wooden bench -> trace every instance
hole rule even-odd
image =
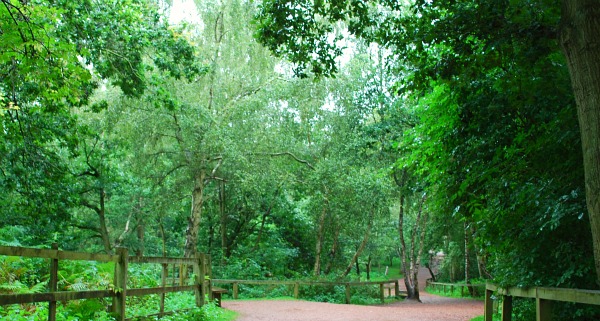
[[[218,307],[221,307],[221,304],[222,294],[224,294],[228,292],[228,290],[223,288],[217,287],[212,287],[211,291],[212,293],[212,295],[215,300]]]

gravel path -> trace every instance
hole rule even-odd
[[[466,321],[476,316],[483,314],[483,303],[475,300],[451,299],[423,294],[422,299],[423,303],[413,302],[402,302],[380,306],[368,306],[322,303],[303,301],[224,301],[222,307],[239,312],[238,321],[363,321],[367,320],[374,321]]]
[[[433,295],[420,291],[422,303],[410,301],[399,302],[391,304],[382,305],[366,306],[298,301],[275,301],[271,300],[251,301],[224,301],[222,307],[238,312],[240,317],[235,321],[366,321],[465,321],[483,314],[483,302],[474,300],[447,298]],[[424,276],[429,275],[419,272]],[[422,286],[426,283],[423,279]]]

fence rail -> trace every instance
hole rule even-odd
[[[386,284],[393,284],[395,289],[395,296],[403,296],[399,289],[399,284],[398,280],[373,281],[361,282],[336,282],[314,281],[272,280],[245,280],[223,279],[214,279],[210,282],[213,284],[232,284],[233,290],[233,299],[238,299],[239,293],[239,284],[260,285],[294,285],[294,298],[299,299],[299,286],[315,286],[319,285],[340,286],[345,286],[345,303],[350,304],[351,294],[350,287],[355,286],[379,285],[379,295],[381,303],[384,303],[385,298],[384,289]]]
[[[154,257],[145,257],[129,256],[126,248],[118,248],[115,255],[103,254],[93,254],[58,250],[58,246],[54,243],[52,249],[44,249],[4,246],[0,246],[0,255],[48,259],[50,260],[50,278],[48,282],[48,292],[42,293],[16,294],[0,294],[0,305],[19,304],[49,302],[48,321],[56,321],[56,302],[99,298],[112,298],[112,311],[117,316],[117,320],[124,321],[126,314],[126,298],[133,296],[144,296],[154,294],[160,294],[160,301],[159,312],[152,316],[161,316],[174,313],[164,311],[165,293],[194,291],[197,306],[203,306],[206,294],[212,298],[210,282],[206,278],[210,279],[211,272],[210,255],[200,254],[194,258]],[[114,289],[83,291],[57,291],[58,277],[58,266],[59,260],[111,262],[115,262],[114,281]],[[134,264],[160,264],[162,268],[160,287],[140,288],[127,288],[128,272],[129,263]],[[168,265],[178,266],[180,272],[179,285],[167,286],[168,270]],[[183,285],[187,266],[192,266],[195,278],[192,285]],[[135,319],[140,317],[131,317]]]
[[[492,321],[494,302],[493,298],[494,291],[502,300],[501,309],[502,313],[501,321],[510,321],[512,317],[512,298],[516,297],[536,299],[536,321],[552,321],[552,302],[557,301],[595,305],[600,305],[600,291],[592,290],[556,288],[540,287],[533,287],[524,289],[515,287],[502,288],[489,283],[486,285],[485,306],[485,321]]]
[[[443,292],[446,293],[448,288],[450,288],[450,292],[454,292],[454,288],[461,288],[461,296],[464,296],[464,292],[465,288],[473,288],[473,293],[472,291],[473,296],[478,296],[479,294],[477,291],[478,288],[485,288],[486,284],[484,283],[476,283],[472,284],[464,283],[452,283],[434,282],[429,279],[426,282],[426,287],[430,287],[434,289],[441,287]],[[480,294],[483,295],[483,292]]]

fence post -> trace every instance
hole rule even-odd
[[[163,289],[166,287],[168,272],[168,264],[162,262],[161,287],[162,285]],[[161,315],[164,314],[165,297],[165,293],[161,293],[160,296],[160,311]]]
[[[58,259],[51,259],[50,265],[50,269],[49,292],[57,292],[58,274]],[[51,321],[56,321],[56,301],[50,301],[49,303],[48,320]],[[58,243],[52,243],[51,248],[58,251]]]
[[[484,315],[484,320],[487,321],[492,321],[493,313],[493,304],[492,297],[493,291],[486,288],[485,294]]]
[[[503,295],[502,308],[502,312],[501,321],[511,321],[512,319],[512,296],[509,296],[505,295],[504,297]]]
[[[536,299],[536,321],[551,321],[552,319],[552,302],[549,300],[540,299],[538,296]]]
[[[193,264],[194,273],[196,276],[196,286],[195,293],[196,305],[199,307],[203,306],[205,302],[203,301],[205,300],[206,288],[204,280],[205,280],[205,269],[204,258],[205,260],[204,254],[196,254],[196,259],[194,265]]]
[[[397,279],[394,284],[395,288],[395,294],[396,298],[399,298],[400,296],[399,282]]]
[[[239,292],[238,284],[239,283],[235,282],[233,284],[233,299],[238,299],[238,290]]]
[[[117,316],[117,320],[121,321],[125,321],[126,305],[126,285],[127,281],[128,259],[128,249],[120,247],[116,249],[116,254],[119,256],[118,261],[115,266],[114,283],[115,290],[116,294],[113,298],[113,311]]]
[[[297,299],[298,299],[299,295],[299,282],[295,282],[294,287],[294,298]]]
[[[350,286],[347,282],[345,286],[346,298],[346,302],[344,303],[349,304],[350,304],[351,294],[350,290]]]
[[[382,304],[386,303],[385,302],[384,293],[384,284],[382,283],[379,284],[380,292],[380,299]]]
[[[177,270],[177,266],[178,265],[174,264],[172,266],[172,274],[171,285],[174,286],[175,286],[177,281],[176,282]]]
[[[204,259],[205,267],[205,276],[209,276],[207,277],[209,278],[203,277],[204,283],[205,281],[207,285],[206,289],[209,294],[210,300],[214,300],[214,296],[212,290],[212,264],[211,257],[208,253],[204,255],[205,261]]]

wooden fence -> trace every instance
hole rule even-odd
[[[600,291],[575,289],[535,287],[525,289],[516,287],[502,288],[489,283],[486,285],[485,304],[485,321],[492,321],[494,302],[493,298],[494,292],[501,298],[502,321],[510,321],[512,317],[512,297],[531,298],[536,300],[536,321],[552,321],[552,301],[558,301],[596,305],[600,305]]]
[[[239,289],[239,284],[260,285],[282,285],[293,286],[293,294],[295,299],[299,299],[299,286],[315,286],[319,285],[330,286],[345,286],[345,303],[349,305],[351,297],[351,293],[350,289],[351,287],[375,285],[379,285],[379,296],[381,303],[384,303],[385,297],[384,289],[386,284],[393,284],[394,286],[396,296],[403,296],[399,289],[399,285],[398,280],[375,281],[367,282],[318,282],[300,281],[258,280],[242,280],[220,279],[213,279],[211,283],[224,284],[232,284],[233,299],[238,299]]]
[[[164,306],[165,294],[175,292],[194,291],[197,306],[202,306],[206,295],[211,295],[209,278],[211,274],[210,256],[201,254],[194,258],[144,257],[129,256],[127,248],[118,248],[115,255],[82,253],[76,252],[62,251],[54,244],[52,249],[46,249],[0,246],[0,255],[50,259],[50,277],[48,287],[48,292],[42,293],[16,294],[0,294],[0,305],[20,304],[44,302],[49,302],[48,320],[56,321],[56,302],[98,298],[112,298],[111,311],[117,316],[117,320],[124,321],[126,314],[126,297],[143,296],[154,294],[160,294],[160,301],[159,312],[151,316],[161,316],[174,313],[174,311],[164,312]],[[58,279],[58,270],[59,260],[110,262],[115,262],[115,267],[113,289],[82,291],[57,291]],[[160,287],[144,288],[127,288],[128,272],[128,264],[141,264],[143,263],[158,264],[162,265],[162,278]],[[187,271],[188,265],[193,267],[195,279],[193,285],[184,285],[184,273],[180,273],[181,277],[177,286],[175,280],[171,286],[167,286],[169,264],[179,267],[182,272]]]
[[[483,295],[484,293],[483,288],[484,290],[487,284],[479,283],[475,284],[457,283],[450,283],[434,282],[429,279],[426,282],[426,286],[435,289],[442,288],[442,292],[446,293],[448,289],[452,293],[455,288],[460,288],[461,292],[461,296],[465,296],[465,289],[472,288],[473,296]],[[482,290],[481,292],[477,292],[480,287]]]

